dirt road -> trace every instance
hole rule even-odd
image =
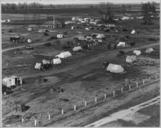
[[[25,45],[20,45],[22,46],[18,46],[9,48],[2,49],[2,52],[6,52],[14,50],[19,49],[25,48]],[[46,41],[44,42],[33,43],[29,45],[33,47],[34,47],[46,44],[47,43],[49,43],[49,41]],[[61,41],[65,40],[76,37],[78,35],[75,35],[75,36],[67,38],[60,39],[63,40]]]
[[[137,105],[124,110],[119,111],[110,115],[111,116],[106,117],[95,122],[85,126],[86,127],[100,127],[111,122],[116,121],[120,119],[125,120],[123,119],[128,120],[130,120],[130,118],[132,122],[132,119],[131,117],[138,111],[145,108],[155,104],[158,104],[160,101],[160,96],[158,96],[156,97],[144,102]]]
[[[52,122],[45,126],[57,126],[61,127],[66,126],[66,127],[71,126],[77,127],[78,126],[90,126],[92,122],[94,122],[104,117],[110,116],[113,113],[117,111],[121,111],[121,110],[130,108],[129,110],[131,111],[138,110],[138,107],[145,107],[147,106],[143,106],[148,103],[149,105],[158,102],[159,88],[159,80],[158,82],[151,84],[133,92],[123,95],[125,96],[120,97],[102,105],[91,108],[86,111],[80,112],[72,116],[56,122]],[[151,100],[149,100],[155,97],[158,97],[155,99]],[[116,117],[115,113],[114,116]],[[139,105],[136,104],[140,104],[141,105]],[[152,101],[154,100],[154,102]],[[146,101],[148,102],[145,102]]]
[[[135,37],[140,38],[140,37],[145,38],[159,38],[159,36],[155,35],[156,36],[152,35],[131,35],[131,37]],[[2,52],[7,52],[12,50],[25,48],[24,44],[23,46],[17,46],[15,47],[2,49]],[[34,43],[29,45],[33,47],[43,45],[49,42],[38,42],[40,43]],[[120,35],[118,34],[105,34],[107,35],[111,35],[109,36],[116,35]],[[73,38],[78,36],[79,35],[75,35]],[[62,39],[60,40],[65,40],[66,38]],[[71,38],[71,37],[70,36],[70,38]]]

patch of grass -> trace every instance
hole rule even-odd
[[[53,45],[50,43],[45,43],[44,46],[48,47]]]

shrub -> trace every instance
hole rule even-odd
[[[49,35],[46,31],[44,34],[45,36],[49,36]]]
[[[46,47],[51,46],[53,45],[50,43],[45,43],[44,46],[48,46]]]

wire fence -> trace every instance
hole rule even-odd
[[[131,92],[148,85],[149,84],[151,84],[159,80],[160,77],[159,72],[157,75],[156,73],[146,78],[138,80],[125,80],[125,83],[121,86],[118,88],[99,96],[96,96],[88,100],[83,100],[76,104],[71,105],[73,106],[67,107],[62,108],[58,111],[53,112],[55,111],[42,112],[38,114],[26,115],[22,116],[19,122],[22,126],[33,126],[35,127],[46,126],[52,122],[53,123],[59,120],[61,120],[65,118],[88,109],[99,105],[104,103],[108,103],[109,101],[113,99],[121,96],[127,93]]]

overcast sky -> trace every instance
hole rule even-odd
[[[161,3],[160,2],[160,0],[0,0],[2,3],[27,3],[36,2],[44,4],[96,4],[101,2],[105,2],[118,3],[138,3],[151,1],[150,2],[152,1]]]

